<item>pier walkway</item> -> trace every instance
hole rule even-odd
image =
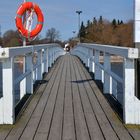
[[[19,118],[14,125],[0,125],[0,140],[135,140],[140,140],[140,128],[134,126],[125,126],[110,106],[106,99],[97,86],[95,82],[81,62],[78,58],[69,54],[66,54],[58,59],[53,66],[36,92],[33,96],[29,104],[23,113]]]

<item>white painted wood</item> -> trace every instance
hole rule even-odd
[[[86,53],[85,49],[93,49],[95,54],[92,60],[92,72],[93,70],[95,76],[95,80],[100,80],[103,82],[104,92],[104,93],[108,93],[113,94],[114,97],[122,104],[123,108],[123,112],[124,116],[123,119],[126,124],[140,124],[140,100],[136,97],[135,96],[135,75],[134,60],[138,58],[138,49],[136,48],[131,48],[114,46],[106,45],[95,44],[91,44],[81,43],[83,44],[78,44],[74,49],[73,51],[76,51],[76,55],[78,55],[85,63],[85,60],[89,58],[89,57]],[[122,56],[124,59],[124,73],[122,78],[111,71],[110,54]],[[105,53],[105,58],[104,65],[101,65],[99,61],[100,50],[101,51]],[[120,83],[124,84],[123,85],[123,98],[120,92],[119,94],[117,90],[117,85]],[[123,99],[123,104],[122,101],[122,97]]]
[[[92,63],[92,72],[95,73],[95,64],[93,60]]]
[[[48,49],[45,49],[44,52],[44,72],[48,72]]]
[[[25,96],[26,92],[26,78],[24,78],[20,83],[20,99],[21,99]],[[25,56],[23,59],[23,73],[27,72],[26,71],[26,65]]]
[[[43,44],[40,45],[23,47],[19,47],[5,48],[0,49],[0,61],[4,62],[3,63],[3,90],[3,97],[0,97],[0,124],[13,124],[15,120],[15,101],[14,86],[19,83],[20,83],[20,99],[27,93],[33,93],[33,82],[34,84],[36,80],[42,80],[42,73],[44,72],[48,72],[48,68],[49,64],[50,61],[50,66],[51,68],[51,63],[56,59],[56,55],[58,58],[59,56],[64,54],[64,50],[57,44],[46,44],[42,45]],[[23,74],[18,77],[19,78],[14,79],[13,66],[13,58],[19,55],[26,56],[26,59],[24,59],[23,65]],[[28,54],[34,54],[35,52],[38,53],[37,60],[37,64],[34,64],[33,59],[32,61],[32,56]],[[53,48],[53,53],[54,55],[52,59],[50,60],[48,55],[52,55],[48,52],[51,52],[52,50]],[[44,56],[42,56],[42,50],[44,50]],[[60,53],[55,53],[58,51]]]
[[[134,60],[128,59],[124,59],[124,82],[123,86],[124,94],[124,101],[123,99],[124,103],[122,104],[124,104],[123,108],[124,120],[126,124],[140,124],[140,100],[137,99],[137,97],[135,97],[135,73],[134,64]]]
[[[110,75],[105,71],[110,71],[111,69],[110,56],[110,54],[108,53],[104,53],[104,70],[105,68],[104,74],[104,78],[103,91],[105,94],[108,93],[112,92],[110,90]]]
[[[0,124],[3,124],[3,117],[4,119],[3,112],[3,97],[1,97],[0,100]]]
[[[4,58],[2,59],[7,58],[9,57],[9,49],[7,48],[0,48],[0,59]]]
[[[33,69],[32,58],[32,54],[28,54],[28,56],[27,54],[25,60],[26,58],[26,71],[31,71],[31,72],[26,78],[26,94],[33,94]]]
[[[48,52],[48,67],[51,67],[51,60],[52,62],[51,57],[51,49],[49,47]]]
[[[97,65],[95,65],[95,80],[102,80],[102,72],[99,66]],[[95,50],[95,58],[94,56],[95,63],[99,63],[99,59],[100,53],[98,50]]]
[[[37,80],[42,80],[42,51],[39,51],[37,57],[38,55],[38,59],[37,64],[38,65],[37,72]]]
[[[89,48],[104,52],[120,56],[127,58],[138,58],[138,53],[139,53],[137,48],[131,48],[116,46],[106,45],[96,44],[92,44],[82,43],[80,44],[79,44],[75,47],[82,47]]]
[[[134,25],[135,29],[135,34],[134,38],[135,42],[136,43],[140,42],[140,37],[139,39],[140,33],[140,1],[139,0],[135,0],[135,13],[134,11],[135,15],[135,23],[134,21],[135,27]]]
[[[88,49],[89,52],[87,53],[89,54],[88,63],[89,71],[92,72],[92,69],[93,65],[92,67],[93,62],[92,64],[93,54],[93,49]]]
[[[54,56],[55,58],[54,53],[54,49],[52,47],[52,64],[54,64],[55,59]]]
[[[15,104],[15,100],[14,85],[14,74],[13,69],[14,71],[13,67],[14,69],[13,62],[13,58],[9,58],[11,59],[6,59],[3,63],[3,71],[2,69],[3,77],[3,124],[13,124],[15,121],[15,108],[14,110]]]

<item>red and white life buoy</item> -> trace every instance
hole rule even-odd
[[[33,38],[37,36],[38,33],[42,30],[44,19],[42,12],[38,5],[34,3],[30,2],[26,2],[22,4],[18,9],[16,13],[17,14],[15,19],[16,21],[16,25],[18,29],[19,32],[25,37],[29,39],[29,38]],[[30,10],[34,10],[35,14],[36,12],[38,22],[37,23],[36,27],[32,30],[30,31],[24,27],[26,26],[22,25],[24,24],[23,21],[23,15],[24,15],[26,11],[32,11]]]

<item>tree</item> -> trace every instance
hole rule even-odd
[[[20,44],[20,40],[19,42],[20,38],[18,32],[13,30],[9,30],[5,32],[3,36],[3,46],[6,47],[13,47],[21,45]]]
[[[101,15],[100,17],[98,23],[102,25],[103,23],[103,19]]]
[[[112,24],[113,28],[116,28],[117,26],[117,24],[116,19],[113,19]]]
[[[46,34],[46,39],[50,40],[49,41],[49,43],[53,43],[54,42],[60,38],[60,35],[59,30],[58,32],[55,28],[52,28],[48,29],[48,30]]]
[[[93,19],[93,25],[96,26],[97,25],[97,21],[95,16]]]
[[[86,29],[84,25],[83,21],[82,21],[80,29],[80,33],[81,41],[81,43],[84,37],[85,39]]]
[[[3,40],[1,36],[0,39],[0,46],[3,46]]]

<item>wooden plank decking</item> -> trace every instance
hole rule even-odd
[[[126,127],[119,119],[106,100],[87,71],[78,58],[77,58],[68,54],[58,60],[50,71],[45,79],[46,83],[42,84],[34,95],[31,101],[26,109],[15,125],[11,126],[0,126],[0,140],[105,140],[135,140],[133,139],[140,140],[140,128],[135,126],[131,127]]]

